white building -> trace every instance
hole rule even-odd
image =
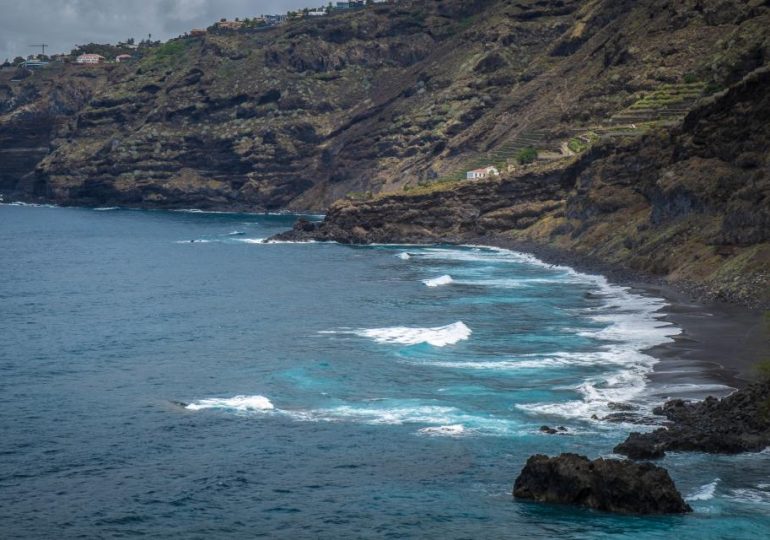
[[[466,174],[466,180],[476,180],[486,178],[490,176],[499,176],[499,172],[497,168],[493,166],[488,166],[486,167],[469,171]]]
[[[105,60],[103,56],[96,54],[83,54],[78,56],[76,60],[77,64],[98,64]]]

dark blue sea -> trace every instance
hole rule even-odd
[[[654,428],[605,420],[618,402],[632,404],[640,417],[667,396],[697,397],[728,390],[718,384],[672,384],[646,378],[658,361],[643,351],[671,340],[681,330],[664,321],[666,302],[563,267],[553,267],[524,254],[487,248],[265,243],[261,240],[290,227],[296,216],[0,206],[0,538],[498,538],[749,539],[770,537],[770,452],[732,457],[674,454],[662,461],[696,512],[678,517],[625,517],[566,507],[513,501],[512,483],[530,454],[569,452],[606,457],[630,430]],[[542,425],[564,428],[558,436],[541,433]]]

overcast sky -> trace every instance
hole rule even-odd
[[[0,0],[0,64],[5,59],[37,53],[41,49],[28,46],[35,43],[46,43],[50,46],[46,52],[51,54],[70,51],[75,45],[93,42],[104,43],[114,43],[133,37],[139,40],[152,34],[153,39],[165,40],[196,27],[205,27],[221,18],[250,17],[261,14],[282,13],[288,9],[325,5],[329,1],[317,0]]]

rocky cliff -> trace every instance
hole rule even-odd
[[[582,151],[586,141],[638,137],[650,128],[681,118],[701,96],[733,83],[763,64],[770,54],[766,29],[770,24],[767,1],[686,0],[481,0],[402,1],[297,21],[272,29],[210,30],[206,36],[184,37],[153,48],[132,64],[109,67],[66,66],[59,72],[37,72],[23,82],[10,82],[14,75],[0,72],[0,133],[33,132],[24,143],[0,137],[0,152],[25,147],[24,159],[3,162],[2,192],[20,197],[42,196],[58,203],[132,206],[320,210],[349,193],[394,193],[438,180],[457,180],[467,168],[492,162],[505,169],[513,165],[520,149],[534,147],[543,163]],[[24,95],[39,95],[35,118],[25,119]],[[56,108],[63,92],[80,96],[66,107]],[[91,77],[86,93],[78,89],[83,78]]]
[[[732,454],[762,451],[770,445],[770,381],[763,380],[720,400],[710,397],[701,402],[670,401],[653,411],[667,418],[666,427],[647,433],[633,433],[622,443],[616,446],[615,452],[626,455],[633,459],[655,459],[663,457],[667,451],[693,451],[720,454]]]
[[[285,237],[326,239],[352,243],[379,242],[493,242],[528,243],[551,246],[618,266],[667,277],[671,281],[693,286],[713,297],[725,298],[752,305],[767,305],[770,298],[770,69],[760,68],[723,92],[697,105],[681,123],[671,128],[655,130],[640,139],[600,144],[567,164],[558,163],[497,179],[434,187],[404,194],[376,197],[369,201],[341,201],[331,207],[324,222],[318,225],[303,223]]]

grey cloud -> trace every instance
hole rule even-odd
[[[48,42],[50,53],[69,52],[75,45],[92,42],[113,43],[132,37],[142,39],[151,34],[154,39],[165,40],[179,35],[195,27],[204,27],[221,18],[250,17],[261,14],[286,12],[286,10],[327,4],[322,0],[0,0],[0,63],[6,58],[31,55],[40,51],[29,45],[35,43]]]

